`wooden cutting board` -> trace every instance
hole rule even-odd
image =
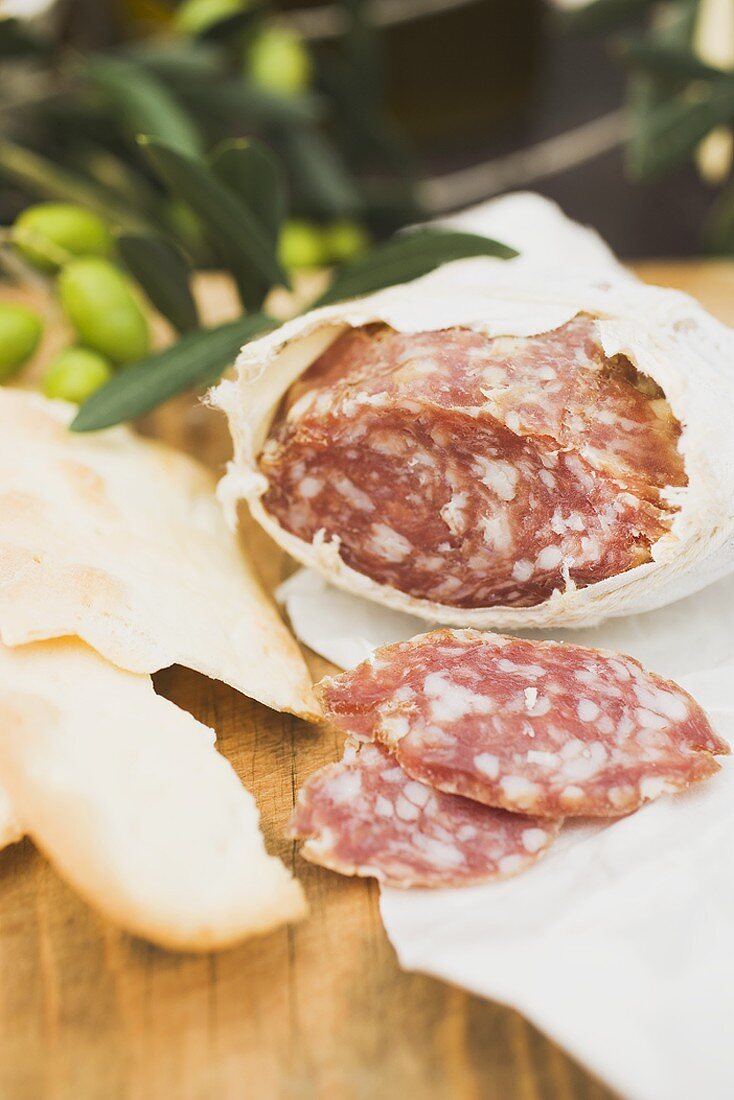
[[[308,920],[223,953],[198,957],[171,955],[121,934],[81,903],[26,841],[0,854],[0,1100],[345,1100],[413,1100],[612,1100],[612,1095],[515,1012],[429,978],[401,972],[380,923],[375,885],[341,877],[303,862],[282,834],[297,788],[313,770],[341,755],[335,736],[274,712],[194,673],[174,667],[156,676],[157,689],[219,732],[219,744],[259,803],[268,848],[294,867],[307,892],[311,910]],[[143,428],[217,466],[227,457],[229,443],[220,417],[183,398],[150,417]],[[648,280],[687,289],[727,322],[734,323],[734,263],[646,263],[637,269]],[[282,578],[289,566],[257,531],[246,534],[269,585]],[[203,288],[210,316],[230,313],[233,303],[225,285],[214,279]],[[62,338],[52,325],[45,352]],[[315,676],[329,667],[310,654]]]

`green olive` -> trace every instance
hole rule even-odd
[[[325,230],[325,249],[329,262],[340,263],[352,259],[366,251],[370,242],[369,235],[363,226],[356,222],[348,219],[342,219],[335,222]]]
[[[80,206],[64,203],[52,203],[48,202],[29,207],[16,218],[12,233],[13,239],[21,253],[29,263],[42,270],[53,271],[60,267],[72,256],[108,256],[112,249],[112,238],[104,221],[96,214]]]
[[[138,360],[148,352],[150,345],[150,335],[148,322],[133,293],[130,282],[114,265],[103,259],[87,258],[73,261],[65,266],[58,279],[58,288],[63,308],[83,343],[118,364]]]
[[[306,90],[311,83],[312,71],[310,56],[300,37],[285,27],[272,25],[263,28],[254,38],[250,45],[247,58],[249,76],[255,84],[269,91],[285,96],[293,96]]]
[[[95,351],[81,347],[69,347],[58,355],[49,366],[43,380],[43,391],[49,398],[59,398],[79,404],[83,403],[87,398],[111,378],[113,372],[110,362]]]
[[[23,306],[0,301],[0,382],[8,379],[29,359],[36,349],[43,329],[43,324],[39,316],[31,310]]]
[[[181,33],[194,36],[201,34],[216,23],[247,9],[249,0],[184,0],[175,11],[174,24]]]
[[[176,200],[172,200],[164,204],[164,215],[175,237],[182,242],[186,251],[198,260],[201,255],[206,254],[206,243],[201,219],[188,207],[183,203]]]
[[[307,220],[291,219],[284,224],[281,231],[278,248],[280,260],[283,266],[290,270],[295,270],[320,266],[326,262],[326,257],[322,232],[319,226]]]

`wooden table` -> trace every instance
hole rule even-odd
[[[372,883],[340,877],[302,861],[282,833],[297,788],[314,769],[337,758],[341,747],[331,734],[276,713],[194,673],[174,667],[156,676],[156,688],[218,731],[221,747],[259,803],[268,848],[294,867],[307,892],[312,913],[306,921],[222,953],[199,957],[171,955],[121,934],[81,903],[26,840],[0,855],[0,1100],[394,1100],[612,1100],[612,1095],[515,1012],[425,977],[401,972],[380,923],[377,890]],[[227,456],[227,440],[221,419],[184,398],[153,415],[145,427],[216,465]],[[644,277],[688,289],[725,320],[734,321],[734,264],[644,264]],[[254,535],[254,549],[272,584],[286,569],[282,556],[262,553],[263,536]],[[327,664],[312,655],[314,674],[322,674]]]

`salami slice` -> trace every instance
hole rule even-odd
[[[556,591],[587,586],[651,560],[651,546],[669,530],[673,512],[667,489],[687,484],[679,446],[680,428],[657,385],[637,373],[625,357],[605,358],[596,341],[594,320],[581,315],[558,330],[531,338],[493,338],[463,329],[405,335],[381,325],[352,330],[338,339],[289,390],[262,449],[259,466],[269,483],[262,504],[286,530],[309,542],[317,538],[336,539],[344,563],[374,580],[416,597],[455,607],[536,606]]]
[[[290,835],[307,839],[301,850],[306,859],[344,874],[376,878],[385,884],[400,887],[422,886],[437,887],[463,886],[513,876],[533,864],[553,841],[561,822],[495,810],[458,796],[442,793],[410,778],[384,746],[372,743],[360,744],[348,743],[343,760],[312,775],[301,790],[290,827]]]
[[[626,814],[661,794],[678,791],[720,769],[713,754],[730,752],[727,744],[716,735],[701,707],[679,686],[647,671],[632,657],[561,643],[531,641],[472,631],[439,630],[376,651],[370,659],[347,673],[323,680],[318,689],[328,719],[357,738],[372,738],[387,745],[408,774],[439,789],[509,810],[551,816],[577,815],[612,816]]]

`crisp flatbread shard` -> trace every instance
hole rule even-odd
[[[9,649],[0,645],[0,780],[10,796],[18,821],[67,882],[98,910],[123,929],[171,949],[204,950],[219,948],[305,915],[305,904],[300,887],[279,860],[267,854],[259,828],[257,806],[226,759],[215,750],[214,732],[154,692],[150,677],[121,670],[75,639],[62,639]]]
[[[232,520],[238,500],[246,500],[254,517],[291,556],[345,590],[436,623],[495,629],[581,626],[666,605],[722,577],[734,566],[734,411],[734,335],[684,294],[638,283],[597,245],[582,263],[531,250],[508,262],[485,258],[457,261],[411,283],[306,313],[242,350],[236,378],[220,383],[211,400],[228,415],[236,453],[219,491]],[[547,219],[569,233],[560,213],[549,205]],[[480,209],[476,214],[479,230],[487,222]],[[492,227],[502,237],[500,216]],[[462,225],[472,229],[470,211]]]
[[[202,465],[171,449],[120,428],[89,435],[73,434],[67,429],[74,407],[32,394],[2,388],[0,392],[0,639],[9,646],[76,634],[114,664],[134,672],[152,672],[176,663],[223,681],[268,706],[307,717],[319,714],[307,670],[297,645],[262,590],[249,563],[223,520],[209,472]]]

